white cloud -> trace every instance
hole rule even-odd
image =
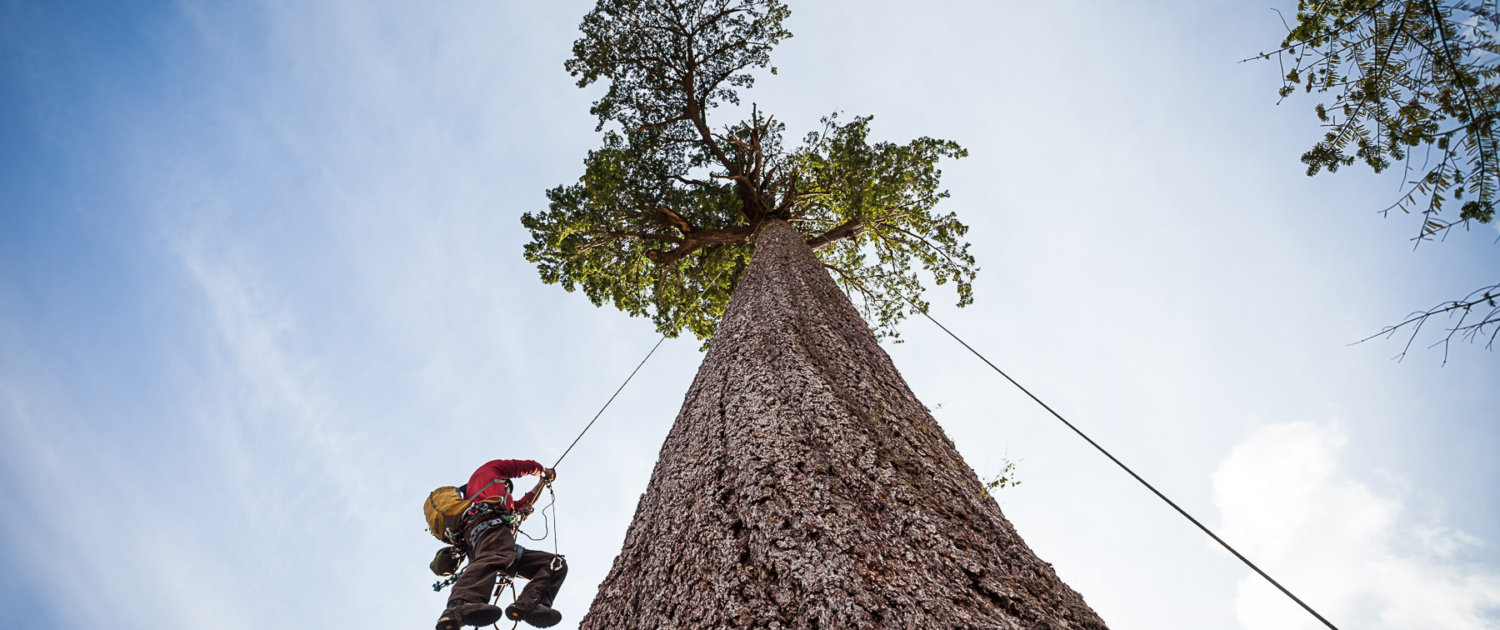
[[[1348,439],[1336,426],[1296,422],[1264,427],[1233,449],[1213,475],[1214,500],[1222,515],[1224,537],[1336,625],[1374,630],[1436,629],[1473,630],[1500,628],[1500,572],[1464,561],[1464,551],[1484,544],[1477,537],[1422,519],[1397,499],[1383,496],[1339,468],[1338,453]],[[1239,582],[1234,606],[1241,625],[1249,630],[1288,630],[1324,627],[1257,575],[1249,574]]]

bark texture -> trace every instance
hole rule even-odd
[[[1106,629],[1104,622],[1025,545],[923,405],[915,398],[864,322],[797,232],[776,220],[760,233],[754,256],[671,430],[621,551],[581,626],[585,630],[708,628],[831,629],[902,628]]]

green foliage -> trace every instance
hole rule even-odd
[[[746,70],[768,66],[771,47],[792,35],[781,25],[790,12],[779,0],[601,0],[579,26],[584,36],[574,43],[574,57],[564,64],[582,88],[602,79],[609,80],[608,92],[590,110],[599,117],[601,130],[609,121],[619,122],[628,130],[662,126],[673,140],[694,144],[698,137],[694,125],[701,121],[701,114],[722,102],[739,103],[735,88],[751,88],[755,79]]]
[[[1448,0],[1300,0],[1296,21],[1277,52],[1260,54],[1261,59],[1275,55],[1286,70],[1280,96],[1291,96],[1297,89],[1333,95],[1333,104],[1318,103],[1314,112],[1326,129],[1323,139],[1301,157],[1310,176],[1361,161],[1378,173],[1400,162],[1408,181],[1391,209],[1421,213],[1421,223],[1414,240],[1423,241],[1445,236],[1451,228],[1493,222],[1500,185],[1500,128],[1500,47],[1495,39],[1500,20],[1494,1]],[[1460,298],[1414,314],[1376,335],[1390,335],[1406,327],[1411,331],[1407,349],[1430,317],[1444,314],[1451,322],[1438,344],[1446,350],[1453,337],[1475,340],[1487,337],[1490,348],[1500,330],[1500,310],[1488,301],[1493,284]],[[1460,204],[1456,219],[1444,206]]]
[[[965,151],[952,142],[923,138],[904,144],[869,141],[869,117],[842,124],[832,115],[796,149],[783,146],[784,125],[753,108],[748,119],[717,128],[709,125],[708,113],[723,103],[739,104],[737,90],[753,85],[752,70],[769,67],[771,47],[791,35],[781,26],[790,11],[778,0],[602,0],[584,19],[568,68],[582,86],[606,80],[609,89],[592,109],[605,133],[602,147],[589,153],[579,182],[548,190],[549,210],[521,218],[533,238],[524,251],[547,282],[582,291],[597,305],[608,303],[632,315],[650,317],[662,333],[675,336],[685,329],[702,339],[710,338],[750,258],[757,228],[768,220],[788,221],[816,249],[880,335],[894,336],[895,326],[913,308],[925,309],[918,266],[940,284],[955,283],[961,306],[971,302],[974,260],[960,240],[968,229],[952,215],[934,215],[934,205],[948,194],[940,189],[939,159],[964,157]]]
[[[961,307],[972,302],[972,280],[977,269],[966,243],[959,242],[969,229],[952,214],[934,215],[934,205],[949,194],[939,189],[941,172],[935,167],[940,158],[962,158],[968,153],[955,143],[923,137],[904,145],[868,141],[870,117],[857,118],[847,125],[839,125],[834,115],[824,119],[824,131],[808,135],[807,147],[797,155],[800,168],[798,220],[808,225],[830,228],[854,222],[866,227],[855,236],[835,242],[818,253],[880,335],[894,335],[894,328],[914,301],[924,311],[928,305],[921,298],[921,279],[912,267],[913,260],[932,275],[937,284],[955,283]]]
[[[1004,465],[999,473],[981,481],[982,485],[981,496],[990,498],[996,490],[1020,485],[1021,481],[1017,480],[1015,470],[1019,462],[1013,462],[1006,458],[1002,458]]]
[[[1412,180],[1391,209],[1419,210],[1423,219],[1417,239],[1429,239],[1459,224],[1493,221],[1500,170],[1500,148],[1497,143],[1497,109],[1500,105],[1500,52],[1495,37],[1500,20],[1492,3],[1434,0],[1301,0],[1296,23],[1274,55],[1290,65],[1279,93],[1285,98],[1296,90],[1334,94],[1333,104],[1318,104],[1314,112],[1327,129],[1323,139],[1301,157],[1311,175],[1361,161],[1378,173],[1401,162]],[[1456,221],[1443,211],[1449,201],[1461,204]]]
[[[663,208],[672,208],[692,219],[698,233],[738,225],[739,204],[729,185],[675,186],[670,183],[675,164],[650,145],[661,140],[656,134],[637,134],[628,142],[615,132],[605,135],[604,147],[591,152],[585,161],[585,174],[577,184],[549,189],[550,211],[523,215],[522,222],[534,237],[525,247],[526,259],[537,264],[544,283],[559,283],[570,292],[580,288],[596,306],[608,303],[634,316],[649,316],[661,331],[674,335],[685,328],[700,338],[711,336],[743,269],[748,265],[748,250],[726,244],[707,244],[687,253],[671,265],[655,261],[687,243]]]

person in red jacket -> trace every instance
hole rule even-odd
[[[568,571],[563,557],[538,550],[526,549],[516,544],[515,531],[530,509],[539,485],[517,502],[512,496],[512,478],[536,475],[549,482],[556,476],[554,471],[530,460],[493,460],[480,467],[458,491],[472,503],[465,515],[456,547],[469,557],[469,563],[455,582],[445,610],[437,624],[437,630],[457,630],[461,625],[482,626],[496,623],[503,615],[499,608],[489,603],[498,576],[502,574],[527,578],[529,582],[512,605],[505,609],[503,616],[539,627],[550,627],[560,622],[561,614],[550,607]]]

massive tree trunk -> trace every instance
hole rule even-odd
[[[737,290],[665,444],[620,553],[581,626],[585,630],[709,628],[1105,629],[1104,622],[1023,543],[925,407],[916,399],[852,305],[822,267],[804,240],[787,224],[773,220],[759,235],[752,264]]]

